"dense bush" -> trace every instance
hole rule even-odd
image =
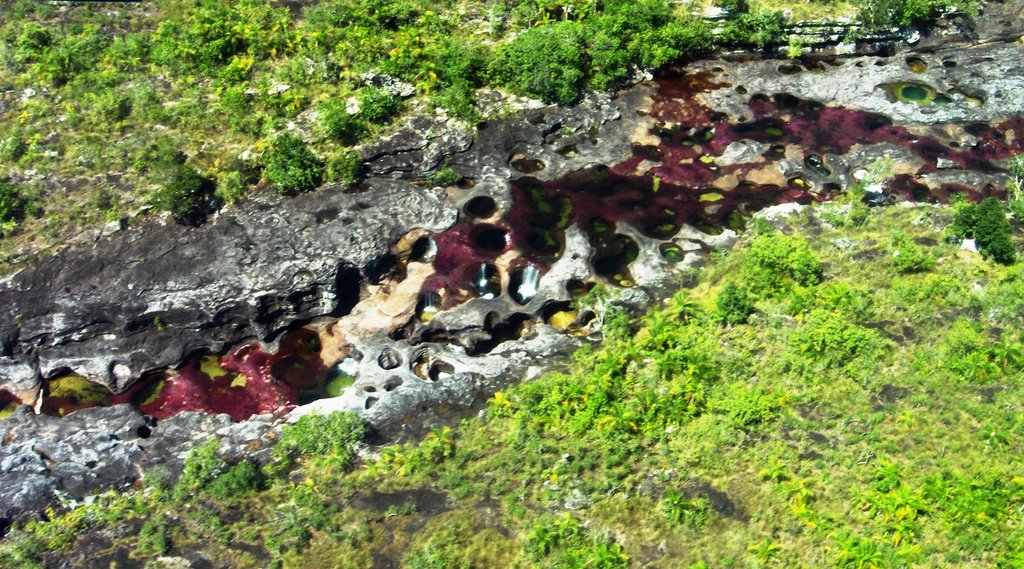
[[[762,49],[771,44],[781,43],[785,36],[784,31],[785,18],[781,11],[758,10],[753,12],[745,12],[725,21],[721,34],[721,38],[728,43],[749,45]]]
[[[5,181],[0,181],[0,222],[16,222],[21,220],[24,215],[27,201],[17,186]]]
[[[1013,229],[1007,218],[1006,207],[995,197],[988,197],[978,204],[962,204],[958,206],[951,230],[955,237],[975,239],[979,251],[985,256],[999,263],[1009,265],[1016,261],[1016,249],[1011,238]]]
[[[265,488],[266,480],[260,468],[250,461],[243,460],[229,468],[206,485],[204,491],[211,496],[222,499],[228,499],[245,495]]]
[[[491,74],[495,80],[516,92],[540,99],[548,103],[570,104],[578,100],[586,82],[589,60],[585,43],[583,26],[577,22],[561,22],[531,29],[522,33],[500,50],[491,64]]]
[[[710,27],[700,20],[678,20],[672,15],[671,6],[660,0],[647,0],[640,2],[619,2],[606,4],[602,16],[585,21],[591,65],[589,83],[593,88],[606,89],[626,77],[633,66],[652,68],[660,67],[678,58],[684,54],[709,47],[713,36]]]
[[[339,183],[346,186],[350,186],[358,182],[362,174],[363,160],[361,156],[354,152],[342,152],[328,159],[326,170],[326,177],[328,181]]]
[[[163,166],[157,174],[162,180],[159,188],[151,196],[151,204],[159,210],[170,212],[179,223],[197,226],[204,222],[207,214],[216,207],[214,183],[188,165],[171,163]]]
[[[362,440],[366,432],[365,424],[359,416],[352,413],[338,412],[327,415],[304,415],[293,425],[285,426],[280,441],[274,450],[274,455],[283,465],[288,465],[294,457],[299,455],[308,456],[314,460],[343,467],[347,467],[354,457],[356,447]]]
[[[810,251],[806,240],[801,236],[790,236],[774,233],[757,236],[751,244],[750,249],[741,270],[746,284],[754,295],[777,293],[789,290],[794,284],[805,286],[817,284],[821,278],[822,267],[820,262]]]
[[[875,353],[880,347],[880,339],[877,333],[854,323],[842,312],[822,309],[813,309],[807,316],[804,325],[791,336],[791,347],[796,351],[817,361],[825,361],[838,364],[846,363],[858,356],[868,356]]]
[[[245,56],[262,59],[282,54],[291,46],[293,39],[288,8],[275,8],[265,0],[241,0],[230,2],[214,0],[178,0],[166,13],[169,17],[162,21],[153,38],[152,57],[155,62],[172,67],[184,66],[213,74],[235,59]]]
[[[229,464],[218,455],[220,444],[217,439],[211,439],[202,445],[190,451],[185,460],[181,475],[174,489],[173,494],[176,500],[188,500],[215,480],[229,468]]]
[[[290,134],[285,133],[278,136],[265,156],[265,167],[264,174],[268,181],[272,183],[279,193],[289,195],[311,191],[321,183],[325,169],[324,163],[310,151],[302,140]]]
[[[745,289],[732,283],[728,283],[723,289],[717,298],[716,303],[716,307],[718,314],[722,321],[729,325],[734,325],[746,323],[749,317],[753,313],[754,307],[754,303],[749,294]]]
[[[388,90],[373,86],[369,86],[360,90],[357,96],[359,103],[359,116],[372,123],[382,124],[389,121],[400,112],[402,104],[401,99]]]
[[[955,9],[970,14],[977,14],[977,3],[973,0],[872,0],[856,2],[859,9],[858,18],[868,30],[875,30],[893,27],[904,27],[912,25],[922,25],[934,19],[946,10]]]
[[[893,249],[892,258],[892,265],[899,273],[912,273],[926,271],[935,267],[935,258],[916,245],[905,235],[898,233],[893,235],[892,244]]]
[[[348,112],[345,101],[339,100],[333,100],[318,106],[318,119],[328,137],[345,145],[355,144],[365,132],[365,126],[359,118]]]

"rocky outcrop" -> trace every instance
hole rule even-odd
[[[0,287],[0,378],[20,394],[38,387],[40,378],[69,370],[105,384],[115,393],[124,389],[144,372],[178,364],[186,355],[201,350],[217,352],[247,339],[270,341],[287,326],[325,315],[344,315],[359,299],[364,267],[387,250],[391,242],[412,229],[441,230],[455,222],[456,212],[442,191],[391,180],[379,180],[352,193],[329,189],[287,200],[266,192],[237,208],[229,208],[201,228],[188,229],[165,220],[140,223],[87,247],[71,249],[5,278]]]
[[[193,361],[177,393],[185,399],[217,374],[218,397],[229,397],[237,382],[257,391],[299,368],[288,394],[313,393],[305,372],[328,370],[346,386],[340,395],[299,406],[290,416],[335,410],[355,410],[388,440],[415,435],[484,402],[494,391],[555,366],[599,328],[600,314],[580,298],[598,281],[615,287],[618,305],[637,311],[672,293],[713,249],[732,246],[738,228],[758,210],[780,203],[824,201],[856,181],[869,181],[879,204],[901,199],[942,200],[953,192],[995,195],[1007,178],[998,161],[1023,150],[1024,124],[1011,95],[1023,88],[1024,58],[1017,44],[826,60],[699,61],[655,83],[644,83],[612,97],[594,94],[572,109],[517,102],[523,113],[487,124],[475,134],[442,117],[411,118],[390,137],[361,149],[370,176],[364,185],[347,191],[329,188],[287,200],[266,192],[221,213],[202,228],[185,228],[165,221],[143,222],[0,280],[0,386],[30,402],[38,396],[42,379],[73,371],[121,393],[143,373],[176,365],[192,353],[222,353],[245,341],[258,345],[205,363]],[[31,511],[61,495],[79,498],[93,487],[126,485],[157,463],[175,465],[195,443],[210,433],[264,450],[272,443],[276,419],[260,416],[233,425],[227,416],[185,412],[154,423],[127,406],[78,411],[63,419],[32,416],[25,408],[5,423],[0,472],[10,482],[0,494],[0,511]],[[448,188],[423,187],[423,180],[444,165],[464,178]],[[303,337],[290,344],[284,331],[301,326]],[[868,172],[880,162],[887,172]]]
[[[125,488],[144,476],[176,478],[189,451],[211,437],[221,440],[220,455],[231,462],[246,459],[261,463],[269,460],[273,442],[278,438],[280,417],[256,416],[245,422],[234,423],[225,415],[211,415],[192,412],[182,413],[157,424],[129,406],[120,405],[112,407],[85,409],[60,418],[36,414],[25,405],[11,417],[0,422],[0,477],[5,482],[0,488],[0,533],[11,520],[42,510],[56,503],[74,502],[105,488]]]

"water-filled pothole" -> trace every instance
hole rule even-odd
[[[489,196],[476,196],[468,201],[464,207],[466,214],[473,217],[483,219],[491,217],[497,210],[497,205],[494,199]]]
[[[474,232],[474,241],[477,246],[484,251],[491,252],[499,252],[504,250],[508,245],[508,234],[506,230],[495,226],[484,225],[478,227]]]
[[[512,168],[521,173],[526,174],[531,174],[537,172],[546,168],[546,165],[542,161],[525,157],[521,157],[512,160],[510,164]]]
[[[481,263],[477,271],[474,279],[472,285],[479,296],[484,299],[493,299],[500,296],[502,288],[500,273],[495,265],[488,263]]]
[[[517,268],[511,271],[509,279],[509,293],[513,300],[520,305],[524,305],[528,303],[537,295],[540,278],[540,271],[535,265],[528,265],[526,266]]]
[[[516,312],[503,319],[496,313],[489,313],[485,318],[484,329],[491,337],[476,342],[468,351],[469,355],[476,356],[482,355],[490,352],[503,343],[517,340],[525,336],[528,332],[529,324],[533,319],[532,315]]]
[[[915,56],[908,56],[905,61],[909,69],[914,73],[924,73],[928,69],[928,65],[922,58]]]

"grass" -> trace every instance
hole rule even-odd
[[[822,206],[774,233],[764,223],[703,271],[697,285],[636,319],[606,313],[604,344],[580,351],[570,372],[545,376],[493,396],[486,415],[434,432],[419,443],[369,449],[351,470],[349,461],[362,427],[341,418],[284,438],[295,441],[268,472],[267,485],[174,505],[165,498],[175,490],[156,487],[108,499],[117,507],[72,510],[47,522],[15,528],[0,546],[0,561],[12,567],[88,549],[95,535],[125,536],[124,528],[146,525],[145,541],[115,536],[112,545],[151,559],[155,551],[200,551],[238,567],[261,565],[251,551],[263,551],[280,566],[365,566],[374,555],[408,567],[610,567],[655,565],[662,567],[1017,567],[1024,558],[1024,475],[1016,458],[1024,451],[1024,397],[1020,392],[1024,353],[1017,321],[1024,312],[1022,267],[999,265],[944,241],[954,209],[928,206],[870,210],[855,227],[831,227],[838,204]],[[758,269],[777,270],[787,286],[751,292],[754,306],[745,324],[720,314],[718,295]],[[798,268],[820,263],[819,279],[794,279],[792,270],[764,252],[797,251]],[[893,261],[893,252],[912,246],[935,262],[907,268]],[[192,467],[188,485],[224,471],[224,464],[215,469]],[[329,445],[313,432],[334,432]]]

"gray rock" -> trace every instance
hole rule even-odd
[[[222,214],[204,227],[193,229],[156,221],[142,223],[100,240],[95,246],[70,249],[11,276],[0,285],[0,384],[26,390],[37,378],[72,370],[120,392],[145,371],[171,366],[198,350],[220,351],[245,339],[268,340],[293,322],[346,311],[359,299],[363,267],[388,250],[390,243],[414,228],[438,231],[454,223],[456,212],[443,193],[392,180],[377,180],[359,194],[327,189],[287,200],[267,193]]]

